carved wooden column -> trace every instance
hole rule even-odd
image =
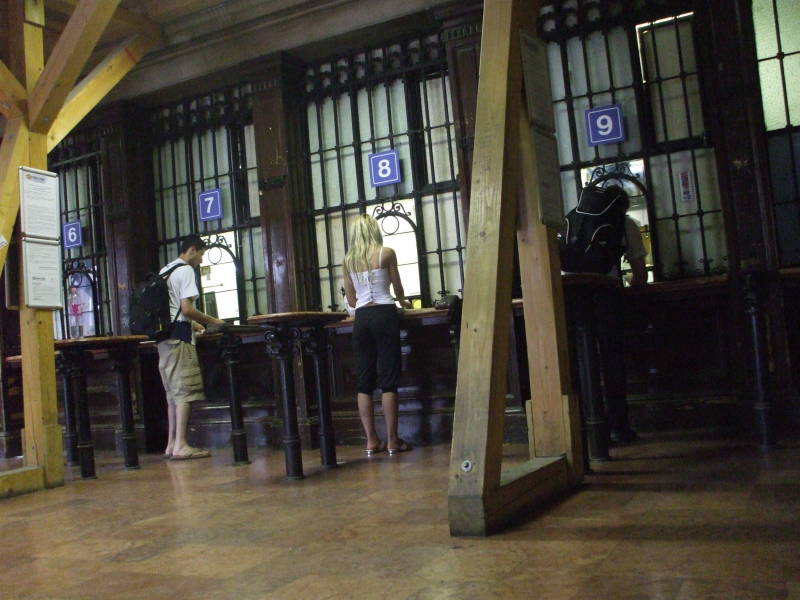
[[[305,66],[293,56],[283,53],[265,59],[263,70],[253,79],[253,116],[259,185],[260,207],[269,313],[278,313],[320,309],[319,303],[314,235],[308,215],[311,198],[306,152],[306,105],[297,101],[304,82]],[[313,403],[312,383],[313,375],[310,366],[305,365],[302,354],[293,356],[294,390],[302,447],[307,448],[315,446],[317,438],[308,407]]]
[[[707,91],[714,99],[707,103],[715,136],[718,175],[728,238],[733,300],[737,306],[739,338],[747,345],[741,355],[750,363],[750,383],[758,410],[758,432],[762,446],[770,443],[772,433],[762,417],[770,412],[769,406],[774,400],[791,398],[792,376],[781,285],[766,145],[751,6],[750,0],[707,0],[698,3],[698,30],[704,32],[704,62],[714,68],[707,69]],[[764,314],[766,327],[764,344],[754,342],[748,331],[754,305]],[[769,364],[769,382],[762,381]]]
[[[147,135],[146,117],[138,107],[128,103],[115,103],[92,114],[90,118],[97,123],[101,140],[104,228],[108,259],[109,290],[113,334],[128,334],[130,295],[137,282],[141,281],[146,273],[158,270],[156,218],[153,193],[151,152]]]
[[[253,84],[253,119],[255,129],[261,215],[270,312],[287,312],[310,309],[316,295],[316,286],[310,276],[313,265],[313,243],[311,226],[306,219],[310,198],[305,151],[305,106],[297,101],[303,83],[304,69],[303,64],[285,53],[267,60],[267,66]]]
[[[441,21],[442,35],[446,48],[457,140],[457,152],[459,168],[459,182],[465,226],[469,219],[471,170],[473,150],[481,35],[481,22],[483,11],[483,1],[468,1],[437,11],[436,16]]]

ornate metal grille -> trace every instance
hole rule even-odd
[[[80,221],[83,245],[63,251],[64,269],[64,289],[66,310],[60,313],[58,337],[69,337],[117,333],[112,331],[111,307],[108,283],[107,256],[104,227],[101,154],[97,129],[91,129],[84,132],[72,134],[60,143],[50,154],[49,168],[59,174],[61,213],[62,223]]]
[[[643,236],[652,249],[647,262],[656,279],[675,279],[727,271],[726,247],[713,146],[704,126],[700,66],[695,59],[692,2],[682,1],[563,0],[548,3],[541,12],[539,24],[540,36],[547,41],[560,157],[565,210],[575,207],[580,190],[598,167],[606,171],[625,171],[641,182],[640,186],[627,179],[632,201],[631,215],[642,225]],[[620,143],[589,145],[585,114],[588,109],[614,104],[621,105],[627,137]]]
[[[782,266],[800,266],[800,31],[797,26],[800,21],[800,4],[793,0],[752,0],[753,13],[765,125],[768,141],[768,148],[780,260]]]
[[[308,151],[313,197],[311,224],[315,231],[321,304],[335,311],[341,307],[341,264],[348,246],[348,222],[366,211],[382,219],[387,244],[398,253],[401,277],[408,296],[430,305],[434,294],[446,295],[461,289],[463,280],[464,231],[457,179],[456,145],[445,50],[436,34],[371,49],[359,50],[309,66],[306,83]],[[404,180],[382,187],[371,187],[368,160],[369,154],[389,149],[398,150]]]
[[[233,258],[237,284],[238,319],[268,311],[261,231],[259,219],[260,212],[250,90],[249,84],[243,84],[194,97],[156,109],[152,114],[154,137],[153,162],[160,262],[164,265],[177,255],[180,238],[194,231],[211,237],[233,232],[233,239],[228,241]],[[199,192],[220,189],[222,202],[222,219],[210,221],[200,221],[197,200]],[[203,294],[201,277],[201,306],[209,297]]]

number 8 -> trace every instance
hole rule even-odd
[[[384,178],[388,178],[391,174],[390,162],[389,159],[382,159],[377,162],[378,172],[378,176],[383,179]]]

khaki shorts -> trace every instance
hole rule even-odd
[[[167,402],[171,404],[181,404],[205,399],[201,372],[195,346],[189,343],[178,340],[169,339],[158,343],[159,363],[159,369],[166,394]]]

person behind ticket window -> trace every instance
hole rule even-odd
[[[367,438],[365,453],[369,455],[386,450],[391,454],[408,450],[410,446],[398,436],[398,402],[397,385],[400,372],[400,341],[399,318],[394,299],[390,293],[390,284],[397,299],[404,308],[411,308],[410,302],[405,298],[394,250],[384,246],[380,228],[376,220],[368,215],[361,215],[355,223],[343,265],[346,300],[350,309],[355,311],[353,337],[357,382],[357,401],[360,418]],[[376,387],[380,388],[387,435],[386,441],[380,440],[375,429],[372,395]]]

